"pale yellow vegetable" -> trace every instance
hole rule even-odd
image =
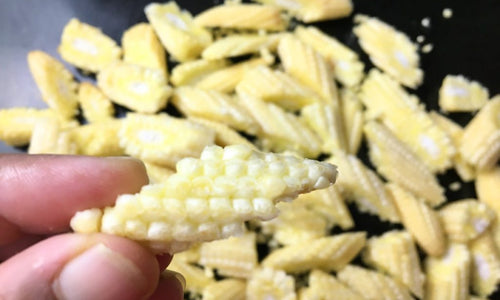
[[[471,270],[471,285],[473,292],[481,296],[487,297],[497,290],[500,279],[500,256],[497,245],[496,246],[492,232],[489,230],[470,243],[469,249],[471,254],[472,263]]]
[[[255,271],[247,282],[246,293],[246,299],[249,300],[274,299],[291,300],[296,300],[297,296],[295,292],[295,285],[294,278],[281,270],[276,270],[269,268],[263,268]]]
[[[475,182],[475,188],[479,201],[480,201],[486,204],[495,211],[497,219],[500,220],[500,203],[499,199],[500,191],[500,167],[497,167],[490,170],[481,171],[477,174],[477,178]]]
[[[245,300],[246,282],[242,280],[234,279],[224,279],[216,282],[211,283],[204,288],[202,295],[202,300]]]
[[[349,300],[364,300],[365,298],[360,294],[339,281],[336,277],[329,274],[320,270],[316,269],[310,272],[308,281],[309,287],[303,291],[300,295],[299,299],[304,300],[311,300],[315,299],[328,300],[342,299]]]
[[[351,0],[288,0],[284,1],[280,0],[256,0],[259,2],[272,5],[275,5],[282,8],[295,17],[303,22],[308,23],[340,18],[348,16],[352,13],[353,5]]]
[[[28,150],[28,154],[76,154],[77,150],[76,145],[72,142],[70,134],[66,131],[62,130],[61,123],[57,118],[53,117],[52,118],[48,117],[37,121],[31,136],[30,144]]]
[[[105,121],[111,119],[114,115],[115,111],[111,101],[101,90],[92,84],[88,82],[83,82],[79,85],[78,94],[78,99],[80,103],[83,115],[87,121],[91,123],[94,122]]]
[[[221,146],[237,145],[242,144],[252,148],[256,148],[256,146],[249,141],[238,133],[238,132],[226,125],[221,123],[205,119],[192,117],[187,119],[202,125],[209,128],[215,132],[215,144]]]
[[[122,120],[118,119],[110,119],[110,120],[92,123],[69,129],[69,132],[71,139],[75,144],[77,153],[79,154],[95,156],[120,156],[125,154],[124,148],[120,145],[120,141],[118,135],[120,129],[122,125]]]
[[[174,271],[180,273],[184,277],[186,282],[186,286],[185,291],[189,292],[201,294],[207,287],[215,283],[216,281],[211,274],[208,273],[204,270],[194,265],[181,260],[175,255],[168,267],[168,270]]]
[[[9,145],[16,146],[21,146],[28,145],[37,122],[42,121],[47,118],[57,118],[57,113],[50,109],[45,109],[23,108],[16,108],[0,109],[0,140]]]
[[[225,67],[230,63],[226,60],[212,60],[198,59],[181,63],[177,65],[173,68],[172,73],[170,80],[174,86],[194,85],[207,75]]]
[[[273,51],[275,50],[280,40],[285,35],[281,33],[275,34],[235,34],[220,38],[205,48],[202,54],[203,59],[212,60],[234,57],[251,54],[259,53],[261,49],[269,49]]]
[[[475,81],[471,81],[461,75],[447,75],[443,81],[439,93],[439,106],[441,110],[448,112],[456,112],[473,111],[478,110],[486,104],[489,98],[489,91],[479,83]]]

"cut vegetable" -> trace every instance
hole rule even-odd
[[[280,40],[285,35],[281,34],[271,34],[267,35],[263,34],[236,34],[227,36],[220,39],[211,44],[203,51],[202,56],[204,59],[211,60],[227,58],[257,53],[263,49],[275,50]]]
[[[353,5],[351,0],[274,0],[256,0],[259,2],[272,5],[275,5],[284,9],[298,19],[306,23],[335,19],[348,16],[352,13]]]
[[[109,98],[105,96],[103,92],[98,88],[92,84],[87,82],[82,82],[79,86],[78,93],[78,97],[84,117],[89,123],[104,121],[111,119],[114,115],[114,108]]]
[[[276,270],[269,268],[262,268],[254,272],[251,278],[247,281],[246,298],[248,300],[274,299],[291,300],[296,300],[297,298],[295,291],[295,283],[293,277],[280,270]]]
[[[450,112],[456,112],[473,111],[478,110],[486,104],[489,98],[489,93],[487,89],[475,81],[470,81],[461,75],[447,75],[444,79],[441,87],[439,91],[439,106],[443,111]]]

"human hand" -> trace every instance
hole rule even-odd
[[[120,237],[102,234],[87,235],[70,233],[60,234],[69,231],[69,221],[76,211],[91,208],[112,205],[119,194],[138,192],[148,180],[143,164],[136,160],[125,158],[101,158],[76,156],[32,155],[0,155],[0,299],[183,299],[182,278],[172,272],[160,276],[160,272],[170,263],[171,255],[156,257],[145,248],[134,242]]]

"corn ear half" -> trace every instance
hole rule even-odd
[[[353,5],[351,0],[337,0],[333,1],[325,0],[290,0],[286,1],[274,0],[256,0],[259,2],[280,7],[299,20],[303,21],[305,23],[311,23],[321,21],[341,18],[349,16],[352,13]]]
[[[231,279],[225,279],[208,284],[203,290],[202,295],[202,300],[245,300],[246,282],[242,280],[235,279],[229,278]]]
[[[447,75],[443,81],[439,93],[439,105],[440,109],[446,112],[456,112],[473,111],[478,110],[486,104],[489,98],[489,93],[487,89],[475,81],[470,81],[462,75]]]
[[[247,281],[246,296],[247,300],[273,299],[296,300],[297,296],[295,292],[295,282],[294,278],[283,271],[270,268],[261,268],[254,271],[252,275]]]
[[[310,272],[308,280],[309,286],[300,296],[300,299],[317,299],[332,300],[337,299],[360,300],[366,299],[360,294],[338,280],[336,277],[316,268]]]
[[[112,103],[108,97],[97,87],[90,83],[86,82],[82,82],[79,86],[78,93],[78,97],[84,117],[89,123],[96,122],[105,121],[113,118],[115,112]]]
[[[491,230],[489,230],[469,244],[469,248],[472,260],[471,273],[471,285],[473,292],[481,296],[487,297],[497,290],[500,279],[500,255]]]
[[[9,108],[7,109],[0,109],[0,140],[9,145],[16,146],[23,146],[28,145],[36,125],[40,121],[42,121],[47,118],[58,118],[57,113],[50,109],[19,108]]]
[[[500,220],[500,201],[498,201],[498,197],[500,194],[500,167],[497,167],[490,170],[480,171],[477,176],[475,183],[475,188],[479,201],[480,201],[486,204],[495,211],[497,220]]]

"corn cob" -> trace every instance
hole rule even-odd
[[[43,99],[48,106],[64,118],[69,119],[75,116],[78,110],[78,97],[76,92],[78,85],[74,80],[72,75],[64,66],[64,65],[46,53],[38,50],[29,52],[27,59],[30,70]]]
[[[500,96],[496,96],[488,102],[468,124],[465,128],[461,143],[459,150],[463,157],[471,164],[480,169],[488,169],[494,167],[500,157]]]
[[[185,279],[186,283],[185,291],[190,292],[196,294],[200,294],[209,286],[216,282],[212,275],[197,266],[193,265],[181,260],[176,256],[174,256],[168,267],[168,270],[174,271],[182,274]]]
[[[235,279],[224,279],[210,284],[205,287],[202,294],[202,300],[245,300],[246,287],[246,283],[244,281]]]
[[[159,183],[163,182],[169,177],[175,173],[175,171],[169,168],[152,163],[144,162],[146,169],[150,182],[151,183]]]
[[[256,0],[259,2],[266,4],[275,5],[282,8],[298,19],[306,23],[310,23],[320,21],[340,18],[345,17],[351,14],[353,9],[352,0],[337,0],[333,1],[329,0],[288,0],[284,1],[276,0]]]
[[[286,19],[282,17],[279,9],[273,6],[253,4],[242,4],[219,5],[206,10],[195,17],[194,21],[198,26],[209,27],[234,28],[238,29],[267,30],[282,31],[288,26]]]
[[[213,72],[221,69],[225,67],[230,63],[226,60],[208,60],[200,59],[198,60],[189,61],[176,65],[172,70],[170,80],[174,86],[194,85],[198,82],[204,77]]]
[[[389,190],[392,195],[400,214],[403,225],[414,238],[418,244],[429,256],[440,256],[445,252],[447,240],[440,221],[438,214],[423,201],[417,198],[404,188],[393,183],[388,185]]]
[[[451,241],[462,243],[466,243],[475,239],[482,234],[488,229],[495,219],[495,212],[485,204],[473,199],[464,199],[446,205],[439,210],[439,213],[444,230]]]
[[[98,85],[104,93],[116,103],[124,106],[138,112],[147,113],[155,113],[165,107],[172,92],[171,87],[167,85],[167,81],[162,71],[131,64],[121,62],[109,65],[100,72],[97,77]]]
[[[122,52],[119,46],[117,46],[116,42],[106,35],[99,29],[90,25],[81,22],[77,19],[73,18],[66,25],[63,30],[61,41],[58,50],[62,58],[66,61],[74,65],[83,70],[96,73],[104,68],[108,65],[119,60]]]
[[[243,137],[237,132],[233,129],[224,124],[217,122],[205,119],[191,117],[187,119],[189,120],[202,125],[214,131],[215,133],[215,144],[223,147],[231,145],[237,145],[241,144],[256,149],[255,145],[254,145],[249,141]]]
[[[204,48],[210,44],[212,40],[210,32],[194,23],[190,13],[180,9],[176,2],[171,1],[165,4],[155,3],[151,3],[146,6],[144,11],[149,22],[152,26],[161,42],[173,59],[182,62],[188,61],[196,58],[200,55]]]
[[[259,126],[242,105],[239,101],[239,99],[226,94],[215,91],[206,90],[195,88],[184,86],[186,87],[178,87],[174,92],[172,103],[185,115],[189,117],[195,117],[207,119],[225,124],[237,130],[253,133],[257,132],[260,128]]]
[[[348,265],[336,274],[339,280],[353,290],[363,296],[364,299],[374,299],[372,300],[382,299],[386,300],[395,299],[408,300],[413,299],[405,286],[389,277],[377,272],[353,265]]]
[[[269,268],[264,268],[254,271],[251,278],[247,281],[246,294],[246,299],[249,300],[274,299],[291,300],[296,300],[297,298],[295,291],[295,285],[294,278],[288,275],[284,272],[280,270],[276,270]]]
[[[455,300],[464,300],[468,299],[468,290],[470,279],[470,267],[471,261],[470,254],[465,245],[459,244],[450,244],[446,254],[439,258],[430,256],[426,258],[425,264],[426,276],[427,280],[426,285],[425,299],[434,300],[440,300],[444,299]]]
[[[245,73],[243,78],[236,88],[240,91],[261,99],[267,102],[272,102],[288,110],[298,110],[305,106],[319,101],[319,97],[312,91],[308,88],[304,86],[291,76],[281,71],[272,69],[266,66],[259,66]]]
[[[338,166],[339,172],[343,174],[338,179],[337,185],[343,195],[348,199],[354,200],[359,210],[365,212],[377,215],[382,220],[393,222],[400,222],[400,218],[392,196],[386,190],[383,181],[379,178],[377,174],[364,165],[356,156],[337,151],[328,161]]]
[[[438,205],[446,201],[443,189],[439,184],[438,180],[410,149],[393,135],[389,129],[383,125],[374,121],[365,124],[364,131],[368,142],[370,159],[377,169],[379,173],[389,180],[397,183],[404,187],[416,195],[423,198],[426,202],[432,206]]]
[[[475,182],[475,188],[479,201],[486,203],[489,207],[495,211],[497,219],[500,219],[500,201],[497,200],[500,194],[500,167],[497,167],[490,170],[482,171],[478,173],[477,178]]]
[[[177,173],[161,184],[145,186],[137,195],[123,195],[119,196],[114,207],[108,207],[102,210],[78,212],[72,220],[71,225],[75,231],[88,227],[97,227],[102,232],[125,236],[142,242],[158,252],[177,252],[195,242],[215,240],[241,232],[244,221],[257,218],[268,219],[276,216],[275,202],[293,199],[299,194],[327,187],[336,179],[336,168],[327,163],[276,154],[259,152],[242,145],[236,145],[223,148],[217,146],[205,147],[200,159],[187,158],[177,162]],[[98,225],[89,226],[88,221]]]
[[[256,53],[259,53],[260,49],[266,48],[274,51],[283,35],[285,34],[280,33],[276,34],[237,34],[224,37],[214,42],[205,48],[201,55],[204,59],[211,60],[234,57]]]
[[[249,278],[258,264],[257,259],[256,236],[254,232],[249,232],[240,237],[230,237],[227,239],[203,243],[200,248],[200,257],[199,264],[208,268],[216,268],[218,275],[241,278]]]
[[[111,120],[87,124],[69,129],[69,134],[73,142],[75,143],[78,154],[96,156],[117,156],[124,155],[125,151],[120,144],[118,133],[122,125],[122,121],[118,119],[109,119]]]
[[[304,27],[299,25],[295,30],[295,34],[300,40],[314,48],[318,52],[334,67],[334,73],[337,80],[344,85],[348,87],[354,87],[360,83],[364,76],[364,65],[360,60],[357,54],[352,50],[340,42],[335,38],[324,33],[319,29],[313,26]]]
[[[145,67],[162,71],[166,78],[168,78],[168,72],[166,62],[166,53],[161,43],[155,33],[151,25],[146,23],[140,23],[133,26],[126,31],[124,33],[122,37],[123,55],[123,60],[128,63],[140,65]]]
[[[189,248],[181,252],[179,252],[175,254],[176,260],[182,261],[187,263],[196,264],[197,264],[200,258],[200,250],[202,242],[198,244],[194,244]]]
[[[340,93],[341,106],[342,110],[342,117],[344,125],[346,143],[347,145],[347,152],[351,154],[356,154],[361,144],[363,136],[363,128],[364,120],[363,105],[357,96],[355,92],[349,89],[343,89]]]
[[[104,95],[101,90],[92,84],[87,82],[83,82],[79,85],[78,94],[78,99],[81,105],[83,115],[87,121],[91,123],[94,122],[104,121],[108,120],[112,118],[114,114],[114,108],[109,98]]]
[[[76,148],[67,131],[61,130],[61,125],[59,120],[55,118],[44,118],[36,123],[31,136],[30,144],[28,150],[28,154],[76,154]]]
[[[371,238],[367,241],[367,245],[363,253],[363,261],[368,265],[374,267],[378,270],[387,273],[395,279],[402,283],[415,295],[421,300],[424,294],[424,287],[425,277],[420,266],[420,261],[415,244],[410,234],[405,231],[389,231],[378,237]]]
[[[198,157],[206,145],[214,144],[215,133],[210,129],[199,124],[183,119],[179,119],[171,117],[165,114],[151,115],[144,115],[133,113],[129,113],[123,121],[119,134],[120,145],[124,148],[126,153],[130,155],[141,159],[145,161],[173,168],[177,162],[184,157]]]
[[[362,15],[357,15],[354,20],[358,25],[352,30],[358,38],[359,43],[361,47],[368,55],[373,64],[407,87],[416,88],[422,83],[423,77],[423,72],[419,67],[419,56],[417,50],[417,46],[403,33],[398,31],[393,27],[376,18]]]
[[[500,255],[492,234],[490,230],[489,230],[470,243],[469,248],[472,257],[471,276],[471,285],[473,292],[481,296],[487,297],[497,290],[497,286],[500,282]]]
[[[473,111],[478,110],[486,104],[489,98],[489,91],[479,83],[475,81],[470,81],[461,75],[447,75],[443,81],[439,93],[439,106],[441,110],[448,112],[456,112]]]
[[[327,271],[340,270],[350,262],[359,252],[365,246],[366,234],[363,232],[356,232],[352,233],[346,233],[310,240],[305,243],[291,245],[280,248],[270,253],[261,263],[265,267],[283,270],[290,273],[298,273],[314,269],[319,269]]]
[[[301,293],[299,299],[304,300],[311,300],[315,299],[328,300],[340,299],[349,300],[364,300],[365,298],[360,294],[359,294],[342,283],[335,277],[323,271],[317,269],[310,272],[309,277],[309,287],[305,291]]]

